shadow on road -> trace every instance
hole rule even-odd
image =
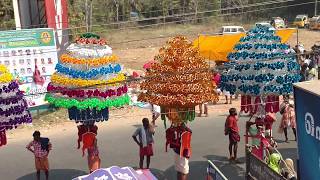
[[[204,157],[212,161],[225,175],[228,179],[244,179],[245,169],[239,166],[237,165],[239,164],[230,163],[226,157],[217,156],[213,155],[209,155]],[[207,168],[208,164],[206,161],[193,161],[189,163],[190,169],[188,179],[205,179],[206,177]],[[174,166],[171,166],[171,167],[164,171],[163,171],[156,169],[151,169],[151,172],[160,180],[175,180],[176,178],[176,172]],[[241,160],[243,167],[245,162],[245,158],[243,157],[238,159],[240,162]]]
[[[133,125],[133,127],[138,128],[142,127],[142,124],[137,124]]]
[[[189,167],[190,171],[189,174],[188,179],[205,179],[206,175],[207,162],[203,161],[191,161],[193,162],[189,162]],[[164,171],[163,171],[156,169],[151,169],[151,172],[160,180],[175,180],[176,178],[176,171],[174,166],[172,166],[170,167]]]
[[[70,180],[76,177],[88,174],[88,172],[80,171],[82,170],[66,169],[53,169],[49,171],[50,175],[50,179],[68,179]],[[28,174],[17,179],[18,180],[35,180],[36,178],[36,173],[34,172],[35,173]],[[41,172],[41,179],[45,179],[45,176],[43,172]]]
[[[203,157],[208,159],[212,161],[214,164],[226,177],[227,178],[231,180],[234,179],[244,179],[245,171],[245,157],[241,157],[237,159],[241,162],[237,164],[229,161],[227,157],[223,156],[212,155],[208,155]]]
[[[278,144],[285,143],[286,143],[285,140],[281,139],[274,138],[275,142],[280,143]]]

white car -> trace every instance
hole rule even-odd
[[[231,34],[244,33],[246,32],[244,28],[241,26],[222,26],[221,30],[220,31],[221,34]]]
[[[265,26],[269,28],[269,30],[275,30],[273,31],[277,30],[268,22],[259,22],[255,24],[256,26],[259,25]]]

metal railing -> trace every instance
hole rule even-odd
[[[208,160],[207,175],[207,180],[212,180],[210,179],[217,180],[228,180],[220,170],[216,167],[212,161]]]

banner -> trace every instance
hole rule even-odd
[[[228,62],[228,61],[227,57],[230,52],[232,52],[234,47],[237,42],[239,42],[240,38],[245,36],[247,34],[243,33],[239,33],[237,34],[215,35],[199,35],[199,36],[193,43],[194,47],[199,48],[201,56],[202,56],[207,59],[212,60],[219,62]],[[280,30],[276,30],[276,35],[280,37],[281,37],[281,41],[282,43],[286,43],[292,35],[296,30],[297,29],[278,29]]]
[[[299,170],[299,175],[301,180],[318,180],[320,172],[320,113],[319,109],[320,105],[320,90],[319,92],[320,82],[318,81],[307,81],[309,82],[298,83],[294,86],[295,108],[296,112],[297,128],[298,146]]]
[[[209,159],[208,161],[207,174],[207,178],[205,179],[210,180],[228,180],[220,171]]]
[[[31,29],[7,31],[0,31],[0,64],[5,64],[20,85],[20,89],[24,91],[29,107],[39,106],[45,104],[44,98],[47,86],[50,81],[51,76],[55,70],[55,65],[57,64],[58,60],[56,47],[53,29]]]

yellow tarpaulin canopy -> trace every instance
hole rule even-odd
[[[233,49],[236,43],[238,43],[241,37],[245,36],[245,33],[239,33],[241,34],[227,35],[201,35],[193,42],[194,46],[199,48],[201,56],[202,56],[210,60],[226,62],[228,61],[227,56]],[[284,43],[288,41],[288,40],[296,30],[294,29],[282,29],[276,31],[276,35],[280,37],[281,37],[281,42]]]

